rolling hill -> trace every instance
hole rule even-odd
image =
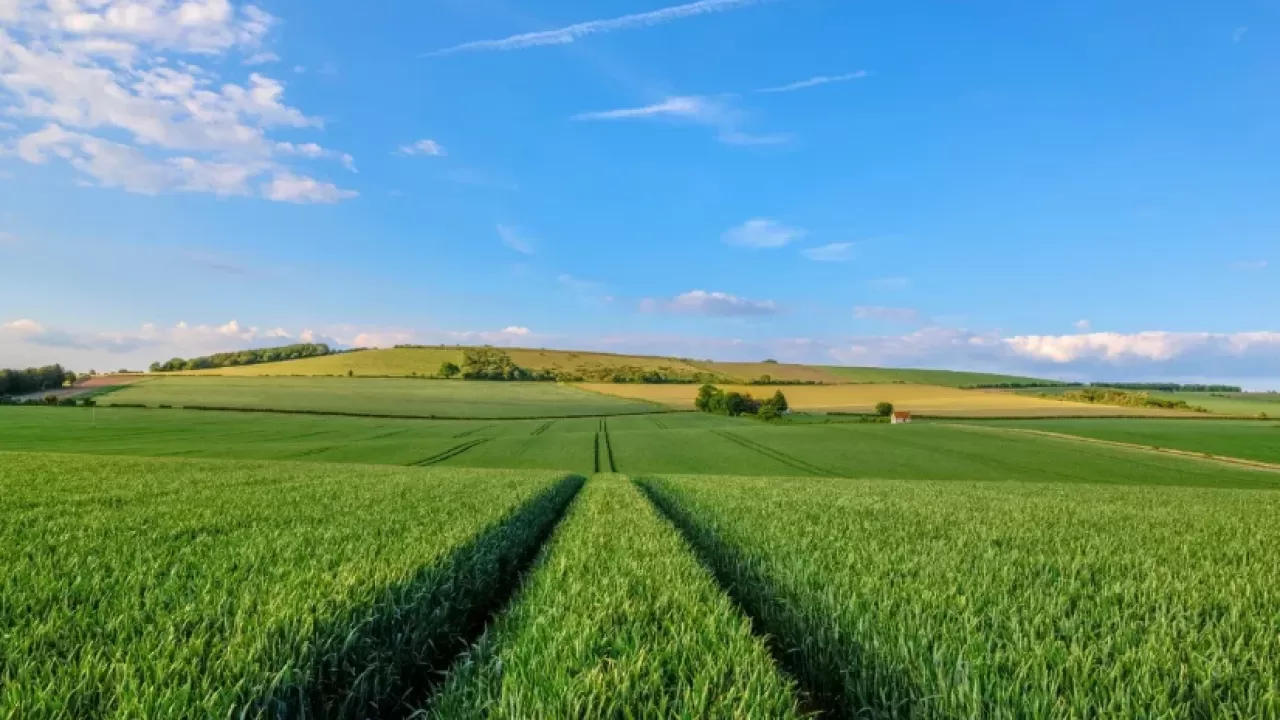
[[[1042,382],[1050,386],[1054,381],[998,374],[906,369],[834,367],[767,362],[747,363],[574,351],[512,348],[505,350],[516,364],[527,369],[579,373],[589,380],[602,371],[625,369],[653,370],[684,377],[712,375],[717,382],[740,383],[757,381],[767,375],[771,382],[789,383],[803,382],[827,384],[870,383],[913,383],[956,388],[982,384]],[[234,376],[329,376],[390,377],[435,376],[445,361],[461,365],[465,348],[458,345],[369,350],[265,364],[192,371],[183,374]]]

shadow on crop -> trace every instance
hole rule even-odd
[[[278,673],[264,688],[260,688],[229,717],[246,718],[406,718],[425,705],[441,684],[449,664],[481,635],[488,620],[498,613],[517,592],[533,562],[584,482],[582,476],[568,476],[436,564],[420,569],[410,581],[380,590],[375,600],[320,622],[308,641],[306,659]],[[287,648],[297,647],[297,635],[282,635],[272,644]]]
[[[676,498],[648,478],[639,478],[635,482],[648,499],[676,528],[729,597],[752,622],[753,631],[762,636],[776,662],[799,685],[803,709],[825,719],[941,717],[919,700],[923,695],[903,672],[889,665],[847,635],[835,636],[832,626],[815,613],[805,611],[804,599],[787,595],[768,575],[762,564],[718,537],[714,531],[698,523],[693,515],[682,508]]]

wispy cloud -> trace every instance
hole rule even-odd
[[[790,227],[767,218],[756,218],[748,221],[739,226],[729,229],[722,234],[722,241],[730,245],[757,248],[773,248],[782,247],[805,236],[806,232],[803,228]]]
[[[410,156],[424,155],[428,156],[439,157],[446,156],[447,152],[445,148],[436,141],[429,139],[423,139],[413,143],[401,146],[398,151],[399,154]]]
[[[1074,327],[1078,330],[1084,332],[1088,332],[1091,328],[1091,322],[1087,319],[1082,319],[1074,323]]]
[[[504,225],[498,225],[496,229],[499,236],[503,244],[507,247],[522,254],[530,255],[534,253],[534,247],[532,242],[528,239],[516,228]]]
[[[601,121],[647,119],[669,119],[703,125],[716,129],[718,141],[732,145],[757,145],[785,143],[791,139],[786,135],[755,135],[741,131],[742,114],[719,99],[705,96],[674,96],[657,103],[645,106],[581,113],[570,118],[576,121]]]
[[[859,306],[854,309],[855,318],[861,320],[876,320],[886,322],[904,324],[912,324],[920,321],[920,313],[915,309],[876,306]]]
[[[1269,264],[1268,260],[1254,260],[1250,261],[1243,261],[1232,263],[1231,268],[1238,271],[1253,271],[1262,270],[1268,268]]]
[[[871,283],[877,287],[889,289],[901,289],[910,286],[910,278],[899,276],[893,276],[876,279]]]
[[[1249,30],[1249,26],[1240,26],[1233,31],[1232,38],[1233,43],[1240,43],[1245,37]]]
[[[700,290],[694,290],[669,299],[644,299],[640,305],[641,312],[666,312],[680,314],[702,315],[724,317],[745,317],[774,315],[780,310],[773,300],[754,300],[720,292],[708,292]]]
[[[0,247],[7,246],[17,245],[19,241],[16,235],[12,234],[12,233],[0,231]]]
[[[241,276],[249,275],[252,271],[248,266],[232,258],[202,250],[192,250],[180,251],[179,256],[188,263],[223,274]]]
[[[465,43],[433,52],[427,56],[440,56],[469,51],[509,51],[541,46],[570,44],[585,36],[607,33],[622,30],[656,26],[680,19],[722,12],[772,1],[768,0],[702,0],[695,2],[648,12],[628,15],[610,19],[589,21],[551,30],[519,34],[500,39]]]
[[[808,79],[780,86],[758,89],[756,93],[786,93],[828,84],[846,82],[867,77],[868,73],[864,70],[851,73],[832,76],[818,76]]]
[[[818,247],[803,250],[802,254],[809,259],[818,262],[846,262],[853,259],[853,253],[854,243],[847,242],[845,243],[834,243]]]

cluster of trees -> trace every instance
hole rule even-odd
[[[754,398],[748,393],[741,393],[734,391],[726,392],[713,385],[702,385],[694,406],[700,411],[715,414],[730,416],[754,415],[763,420],[770,420],[780,417],[789,411],[788,402],[781,391],[776,391],[773,397],[762,401]]]
[[[60,388],[67,384],[73,384],[76,380],[76,374],[56,364],[37,368],[29,368],[21,370],[13,369],[6,369],[0,370],[0,396],[9,395],[22,395]]]
[[[1064,400],[1087,403],[1112,405],[1128,407],[1152,408],[1182,410],[1206,413],[1210,411],[1203,407],[1190,405],[1187,401],[1151,397],[1147,392],[1131,392],[1115,389],[1099,387],[1090,387],[1081,390],[1065,392],[1059,397]]]
[[[756,385],[786,385],[790,386],[811,385],[822,385],[827,384],[820,381],[812,380],[789,380],[773,378],[771,375],[765,374],[754,379],[748,380],[745,384]]]
[[[241,366],[283,361],[328,355],[333,352],[327,344],[314,344],[306,343],[279,347],[238,351],[188,359],[174,358],[165,363],[153,363],[150,367],[150,372],[171,372]]]
[[[520,367],[514,361],[506,352],[494,348],[484,347],[465,349],[462,367],[448,361],[441,366],[440,374],[445,377],[453,377],[460,376],[464,379],[473,380],[523,381],[542,380],[554,380],[554,377]]]
[[[1091,387],[1154,392],[1206,392],[1237,393],[1242,392],[1242,388],[1237,386],[1210,384],[1145,383],[1092,383]]]

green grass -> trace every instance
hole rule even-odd
[[[103,405],[130,404],[207,407],[384,416],[462,418],[528,418],[615,415],[658,412],[664,409],[644,402],[601,395],[550,383],[516,383],[354,378],[272,378],[183,376],[155,378],[122,389],[100,399]]]
[[[1012,718],[1017,717],[1277,717],[1280,713],[1280,613],[1280,494],[1270,492],[1101,486],[685,477],[649,480],[648,485],[760,630],[774,636],[799,684],[830,717]]]
[[[434,709],[438,718],[715,718],[798,718],[791,682],[779,674],[763,643],[689,551],[678,534],[624,477],[603,475],[592,478],[542,558],[528,587],[451,678]]]
[[[256,717],[361,717],[401,714],[420,703],[465,636],[476,631],[485,613],[509,591],[515,568],[534,552],[577,488],[578,481],[555,473],[439,471],[286,463],[187,461],[0,453],[0,703],[0,718]]]
[[[1166,448],[1274,463],[1280,463],[1280,421],[1222,421],[1115,419],[1083,419],[1055,420],[1048,419],[1020,421],[982,421],[981,425],[988,425],[1060,433],[1102,440],[1135,444],[1147,447]]]
[[[1280,488],[1280,473],[1059,439],[921,423],[909,426],[862,424],[778,426],[695,413],[607,418],[608,460],[597,462],[597,443],[604,438],[600,418],[490,421],[432,421],[169,410],[0,407],[0,450],[158,456],[549,470],[583,473],[612,469],[619,472],[780,476],[838,476],[863,478],[1178,485],[1249,488]],[[1185,435],[1198,442],[1217,437],[1213,450],[1264,460],[1262,440],[1280,432],[1271,425],[1245,422],[1108,420],[1080,421],[1084,427],[1186,428]],[[1073,421],[1035,421],[1071,431]]]
[[[1211,413],[1225,415],[1248,417],[1255,417],[1260,413],[1266,413],[1271,419],[1280,418],[1280,393],[1211,393],[1189,392],[1147,392],[1152,398],[1186,401],[1189,405],[1203,407]],[[1041,394],[1060,395],[1066,392],[1079,390],[1081,388],[1044,388],[1040,389],[1018,391],[1018,394],[1033,396]]]
[[[857,383],[892,383],[899,382],[957,388],[986,384],[1054,382],[1050,380],[1020,376],[974,372],[888,368],[848,367],[829,366],[821,368],[840,378],[842,382]]]

